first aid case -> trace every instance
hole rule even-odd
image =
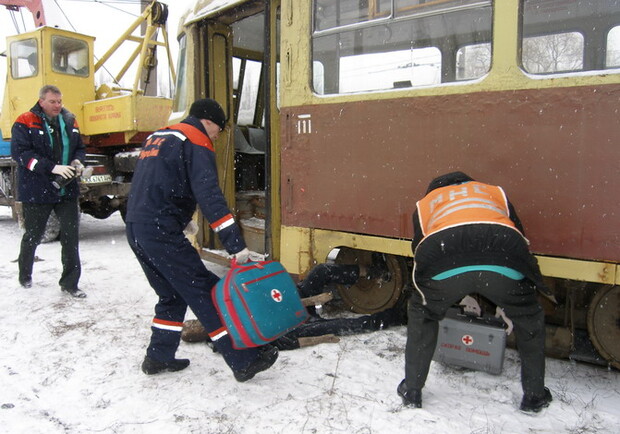
[[[263,261],[238,264],[233,260],[229,272],[217,283],[212,292],[212,296],[215,306],[235,348],[240,349],[255,347],[269,343],[306,321],[309,315],[302,303],[296,285],[281,263],[274,261]]]
[[[506,335],[504,322],[494,317],[479,317],[462,314],[459,309],[450,309],[443,320],[439,322],[438,340],[433,359],[444,364],[467,368],[482,371],[496,375],[500,374],[502,370],[506,343]]]

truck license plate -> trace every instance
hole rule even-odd
[[[81,181],[86,184],[95,184],[106,183],[110,183],[112,182],[112,178],[110,174],[105,174],[101,175],[92,175],[88,178],[84,179],[83,177]]]

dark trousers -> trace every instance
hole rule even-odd
[[[26,203],[22,204],[25,232],[22,238],[18,260],[19,270],[19,281],[23,282],[31,279],[36,249],[41,242],[50,214],[54,211],[60,223],[61,258],[63,267],[63,272],[58,284],[63,288],[68,289],[78,288],[78,283],[81,273],[81,267],[79,253],[79,210],[77,198],[72,199],[63,199],[60,203],[50,204],[40,204]]]
[[[517,347],[521,360],[521,380],[524,393],[539,395],[543,393],[544,386],[545,364],[544,348],[545,340],[544,313],[537,299],[535,288],[526,280],[516,281],[494,272],[486,271],[463,273],[441,281],[426,279],[417,282],[424,295],[428,304],[423,305],[419,294],[414,292],[409,302],[408,313],[408,337],[406,347],[406,384],[409,389],[423,389],[437,342],[438,330],[438,321],[444,318],[446,311],[465,296],[474,293],[478,293],[504,309],[507,316],[513,321]]]
[[[359,268],[357,265],[335,264],[328,264],[324,263],[318,265],[311,270],[306,278],[298,284],[299,293],[302,298],[313,296],[322,293],[326,289],[327,285],[334,283],[339,284],[352,285],[356,283],[359,277]]]
[[[172,230],[154,225],[127,223],[126,230],[128,241],[150,284],[159,298],[155,308],[155,318],[153,323],[151,340],[147,350],[147,356],[155,360],[166,361],[173,360],[180,341],[182,326],[188,305],[210,335],[223,327],[212,300],[211,291],[219,278],[205,267],[198,253],[180,230]],[[258,349],[234,350],[229,335],[214,339],[214,346],[233,370],[244,369],[258,357]]]

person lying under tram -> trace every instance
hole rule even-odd
[[[310,316],[309,320],[271,343],[280,350],[291,350],[318,343],[329,342],[337,342],[337,336],[344,336],[381,330],[407,323],[405,307],[401,303],[393,307],[377,313],[355,317],[323,318],[314,305],[307,306]],[[297,284],[298,290],[302,300],[307,300],[325,293],[334,284],[353,285],[361,279],[365,279],[381,281],[389,281],[391,277],[385,262],[380,260],[368,267],[355,265],[327,263],[318,265],[312,269],[306,278]],[[198,320],[185,321],[182,339],[187,342],[196,342],[209,341],[208,337]]]

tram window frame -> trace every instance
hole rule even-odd
[[[579,74],[584,72],[596,74],[610,68],[608,52],[609,48],[609,32],[620,24],[620,0],[599,0],[595,2],[581,2],[547,3],[543,0],[519,0],[521,22],[520,33],[521,55],[519,61],[521,69],[532,76],[547,76]],[[551,50],[567,42],[560,39],[580,35],[581,40],[572,42],[582,47],[573,46],[573,54],[560,53],[561,59],[553,59],[557,54]],[[547,44],[550,49],[546,53],[541,49],[532,47],[538,40],[541,45]],[[548,66],[539,71],[533,65],[547,62]],[[536,55],[541,56],[537,60]]]
[[[458,81],[463,82],[477,80],[489,72],[470,78],[457,79],[456,66],[457,51],[466,46],[486,43],[492,44],[494,6],[491,1],[467,0],[447,0],[425,4],[417,0],[403,0],[392,2],[396,9],[373,20],[365,19],[329,27],[318,21],[324,18],[317,13],[318,7],[326,5],[325,1],[314,0],[313,8],[312,55],[312,88],[316,95],[335,95],[434,86]],[[367,80],[372,85],[352,85],[352,75],[347,75],[348,70],[357,73],[361,69],[368,66],[365,62],[374,55],[386,56],[386,64],[393,61],[393,80]],[[439,52],[440,59],[433,62],[440,72],[439,79],[428,80],[415,74],[421,71],[416,63],[416,54],[430,49]],[[409,77],[403,78],[401,73],[405,63],[395,60],[409,49],[410,60]],[[337,7],[347,4],[360,3],[353,0],[337,0],[332,2]],[[353,67],[343,66],[343,61],[350,63],[359,62]],[[324,72],[322,76],[317,68],[319,63]],[[392,85],[386,87],[386,81]],[[343,84],[349,87],[343,89]]]
[[[254,125],[258,108],[260,87],[262,75],[263,62],[252,59],[233,56],[233,93],[237,99],[235,102],[236,119],[235,123],[239,125],[264,126],[264,113],[259,115],[262,120],[261,125]],[[241,89],[239,89],[239,83],[241,83]]]
[[[39,65],[38,58],[39,52],[36,38],[30,38],[22,40],[10,42],[10,65],[11,77],[14,79],[20,79],[29,78],[37,75],[39,70]]]

